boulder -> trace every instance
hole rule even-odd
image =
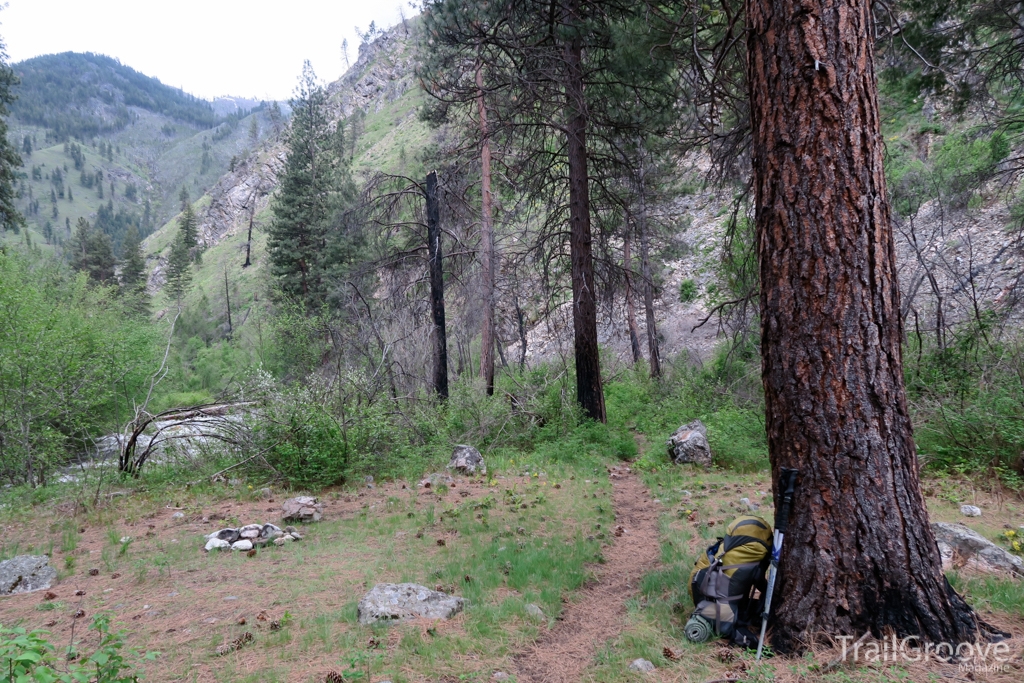
[[[317,498],[306,496],[300,496],[283,501],[282,505],[283,519],[286,521],[315,522],[321,519],[323,512],[323,504],[318,502]]]
[[[637,658],[628,666],[629,670],[644,673],[649,673],[655,670],[654,664],[648,660],[641,658]]]
[[[676,464],[693,463],[708,468],[712,465],[712,453],[706,437],[706,428],[700,420],[696,420],[688,424],[682,426],[673,433],[667,442],[669,456]]]
[[[961,514],[967,517],[978,517],[982,515],[982,511],[978,506],[966,505],[961,505],[960,510]]]
[[[932,527],[942,559],[943,571],[964,567],[987,573],[1010,575],[1019,578],[1024,578],[1024,560],[995,544],[962,524],[954,524],[935,522]]]
[[[204,548],[204,550],[208,552],[213,550],[230,548],[232,544],[227,541],[216,537],[209,538]]]
[[[264,543],[269,542],[278,537],[284,536],[285,532],[275,525],[266,522],[261,528],[257,540]]]
[[[401,621],[418,618],[437,619],[448,619],[462,610],[465,602],[463,598],[432,590],[424,586],[411,583],[394,584],[389,582],[375,585],[358,603],[357,612],[359,624],[368,625],[380,622]]]
[[[251,540],[245,539],[241,539],[230,545],[232,549],[238,551],[247,551],[253,549],[253,544]]]
[[[48,589],[57,578],[57,570],[48,564],[49,558],[44,555],[37,556],[21,555],[0,563],[0,595],[16,594]]]
[[[215,538],[227,542],[229,545],[239,539],[239,532],[237,529],[225,528],[206,536],[207,540]]]
[[[249,524],[239,528],[239,537],[243,539],[253,540],[260,536],[262,525],[256,524]]]
[[[452,469],[460,473],[469,475],[477,473],[486,473],[486,467],[482,456],[478,450],[471,446],[467,445],[456,445],[447,468]]]

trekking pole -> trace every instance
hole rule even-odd
[[[756,660],[760,660],[762,653],[773,595],[774,587],[778,571],[778,566],[785,533],[787,528],[798,470],[790,468],[782,468],[780,481],[783,491],[778,515],[776,515],[771,560],[768,575],[761,629],[756,656]]]

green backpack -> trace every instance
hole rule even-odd
[[[740,516],[727,527],[725,536],[712,545],[696,563],[690,577],[691,595],[696,608],[685,628],[686,635],[691,641],[702,642],[715,635],[728,638],[737,644],[749,646],[751,638],[756,646],[756,639],[748,627],[759,615],[760,599],[753,598],[756,588],[762,595],[766,586],[765,574],[769,564],[772,544],[772,528],[764,519],[754,516]]]

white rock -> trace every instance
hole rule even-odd
[[[423,617],[429,619],[448,619],[461,611],[465,603],[463,598],[435,591],[420,585],[409,583],[398,584],[382,583],[377,585],[360,600],[357,607],[359,623],[365,625],[381,622],[401,621]]]
[[[629,670],[646,673],[654,672],[655,668],[654,664],[648,660],[641,658],[637,658],[629,666]]]
[[[712,453],[706,437],[707,429],[699,419],[682,426],[673,433],[667,442],[668,453],[675,464],[692,463],[708,468],[712,465]]]
[[[530,603],[525,606],[525,610],[528,615],[533,618],[539,619],[543,619],[545,615],[542,610],[537,604]]]
[[[231,544],[226,541],[215,537],[209,538],[205,546],[204,550],[208,552],[212,550],[219,549],[223,549],[230,548]]]
[[[184,519],[185,516],[184,513],[179,511],[180,512],[176,512],[172,515],[172,519],[179,520]]]
[[[1019,578],[1024,577],[1024,560],[1010,553],[962,524],[951,524],[936,522],[931,525],[941,555],[944,571],[964,567],[987,573],[1010,575]]]
[[[486,467],[483,459],[479,451],[472,446],[459,444],[455,446],[447,468],[455,470],[463,474],[486,473]]]
[[[980,508],[976,506],[970,505],[961,505],[960,510],[961,514],[968,517],[977,517],[981,516],[982,512]]]
[[[250,540],[246,539],[241,540],[237,541],[231,545],[231,549],[239,551],[247,551],[253,549],[253,544]]]

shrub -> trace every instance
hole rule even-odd
[[[32,681],[38,683],[135,683],[142,677],[126,659],[125,652],[133,658],[139,658],[138,653],[130,649],[124,650],[123,631],[109,633],[109,618],[105,615],[99,615],[92,620],[91,628],[99,633],[100,639],[97,649],[86,658],[71,650],[58,659],[54,646],[47,640],[45,631],[27,631],[22,628],[7,629],[0,625],[0,674],[10,681]],[[70,659],[77,654],[77,661],[66,662],[61,660]],[[154,653],[145,655],[148,660],[156,657]]]
[[[679,290],[679,299],[681,303],[689,303],[694,301],[697,296],[697,283],[692,279],[685,279],[680,283]]]

